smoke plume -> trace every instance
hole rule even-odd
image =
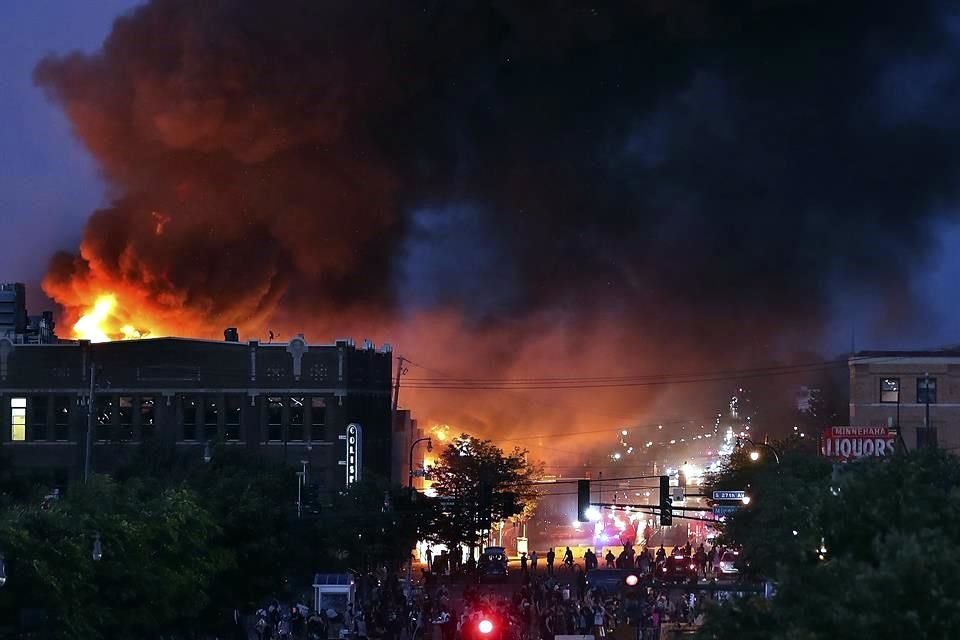
[[[157,332],[217,337],[224,326],[239,326],[246,337],[304,330],[315,340],[362,332],[395,342],[416,361],[441,364],[445,375],[604,375],[750,363],[817,338],[837,292],[879,297],[894,307],[911,298],[910,279],[930,241],[930,218],[955,204],[960,141],[954,115],[959,102],[956,23],[931,3],[765,1],[756,3],[665,2],[357,1],[154,0],[118,19],[100,51],[48,57],[37,66],[35,80],[63,108],[112,189],[112,204],[91,216],[78,254],[55,256],[44,285],[71,321],[103,291],[116,294],[127,320]],[[658,408],[655,390],[565,396],[494,394],[485,407],[467,406],[461,395],[421,390],[411,397],[424,414],[486,430],[523,430],[525,419],[559,430],[637,418]]]

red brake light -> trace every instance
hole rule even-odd
[[[493,624],[490,620],[484,619],[479,622],[478,627],[479,632],[483,634],[489,634],[493,629]]]

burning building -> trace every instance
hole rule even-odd
[[[387,345],[377,350],[371,342],[358,349],[350,340],[339,340],[331,345],[309,344],[301,335],[282,343],[240,342],[235,331],[226,331],[226,341],[162,338],[94,343],[87,341],[53,344],[18,344],[0,337],[0,450],[16,470],[45,470],[59,483],[80,477],[87,462],[84,446],[89,423],[92,444],[89,462],[91,472],[110,473],[131,460],[139,445],[160,445],[199,460],[223,447],[246,447],[267,458],[295,465],[308,462],[311,481],[327,488],[343,487],[353,466],[353,474],[391,476],[391,349]],[[360,459],[349,461],[346,435],[352,425],[360,425],[365,443],[354,452]]]

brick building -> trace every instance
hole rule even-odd
[[[960,451],[960,349],[923,351],[870,351],[856,353],[849,361],[850,385],[850,423],[854,426],[900,425],[906,447],[911,448],[933,446]]]
[[[15,470],[46,469],[59,484],[82,476],[91,375],[94,381],[92,472],[110,473],[130,459],[140,443],[157,442],[198,458],[221,447],[247,447],[273,459],[296,465],[308,460],[311,481],[330,488],[342,487],[346,480],[346,441],[342,437],[352,422],[363,426],[362,463],[365,475],[391,476],[391,359],[389,345],[378,351],[368,342],[360,350],[346,339],[331,345],[311,345],[299,337],[278,345],[236,341],[236,332],[227,331],[227,341],[163,338],[99,343],[21,344],[0,337],[0,453]]]

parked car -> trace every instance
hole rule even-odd
[[[480,556],[478,563],[478,570],[481,577],[494,578],[506,578],[508,574],[508,564],[509,560],[504,547],[487,547]]]

